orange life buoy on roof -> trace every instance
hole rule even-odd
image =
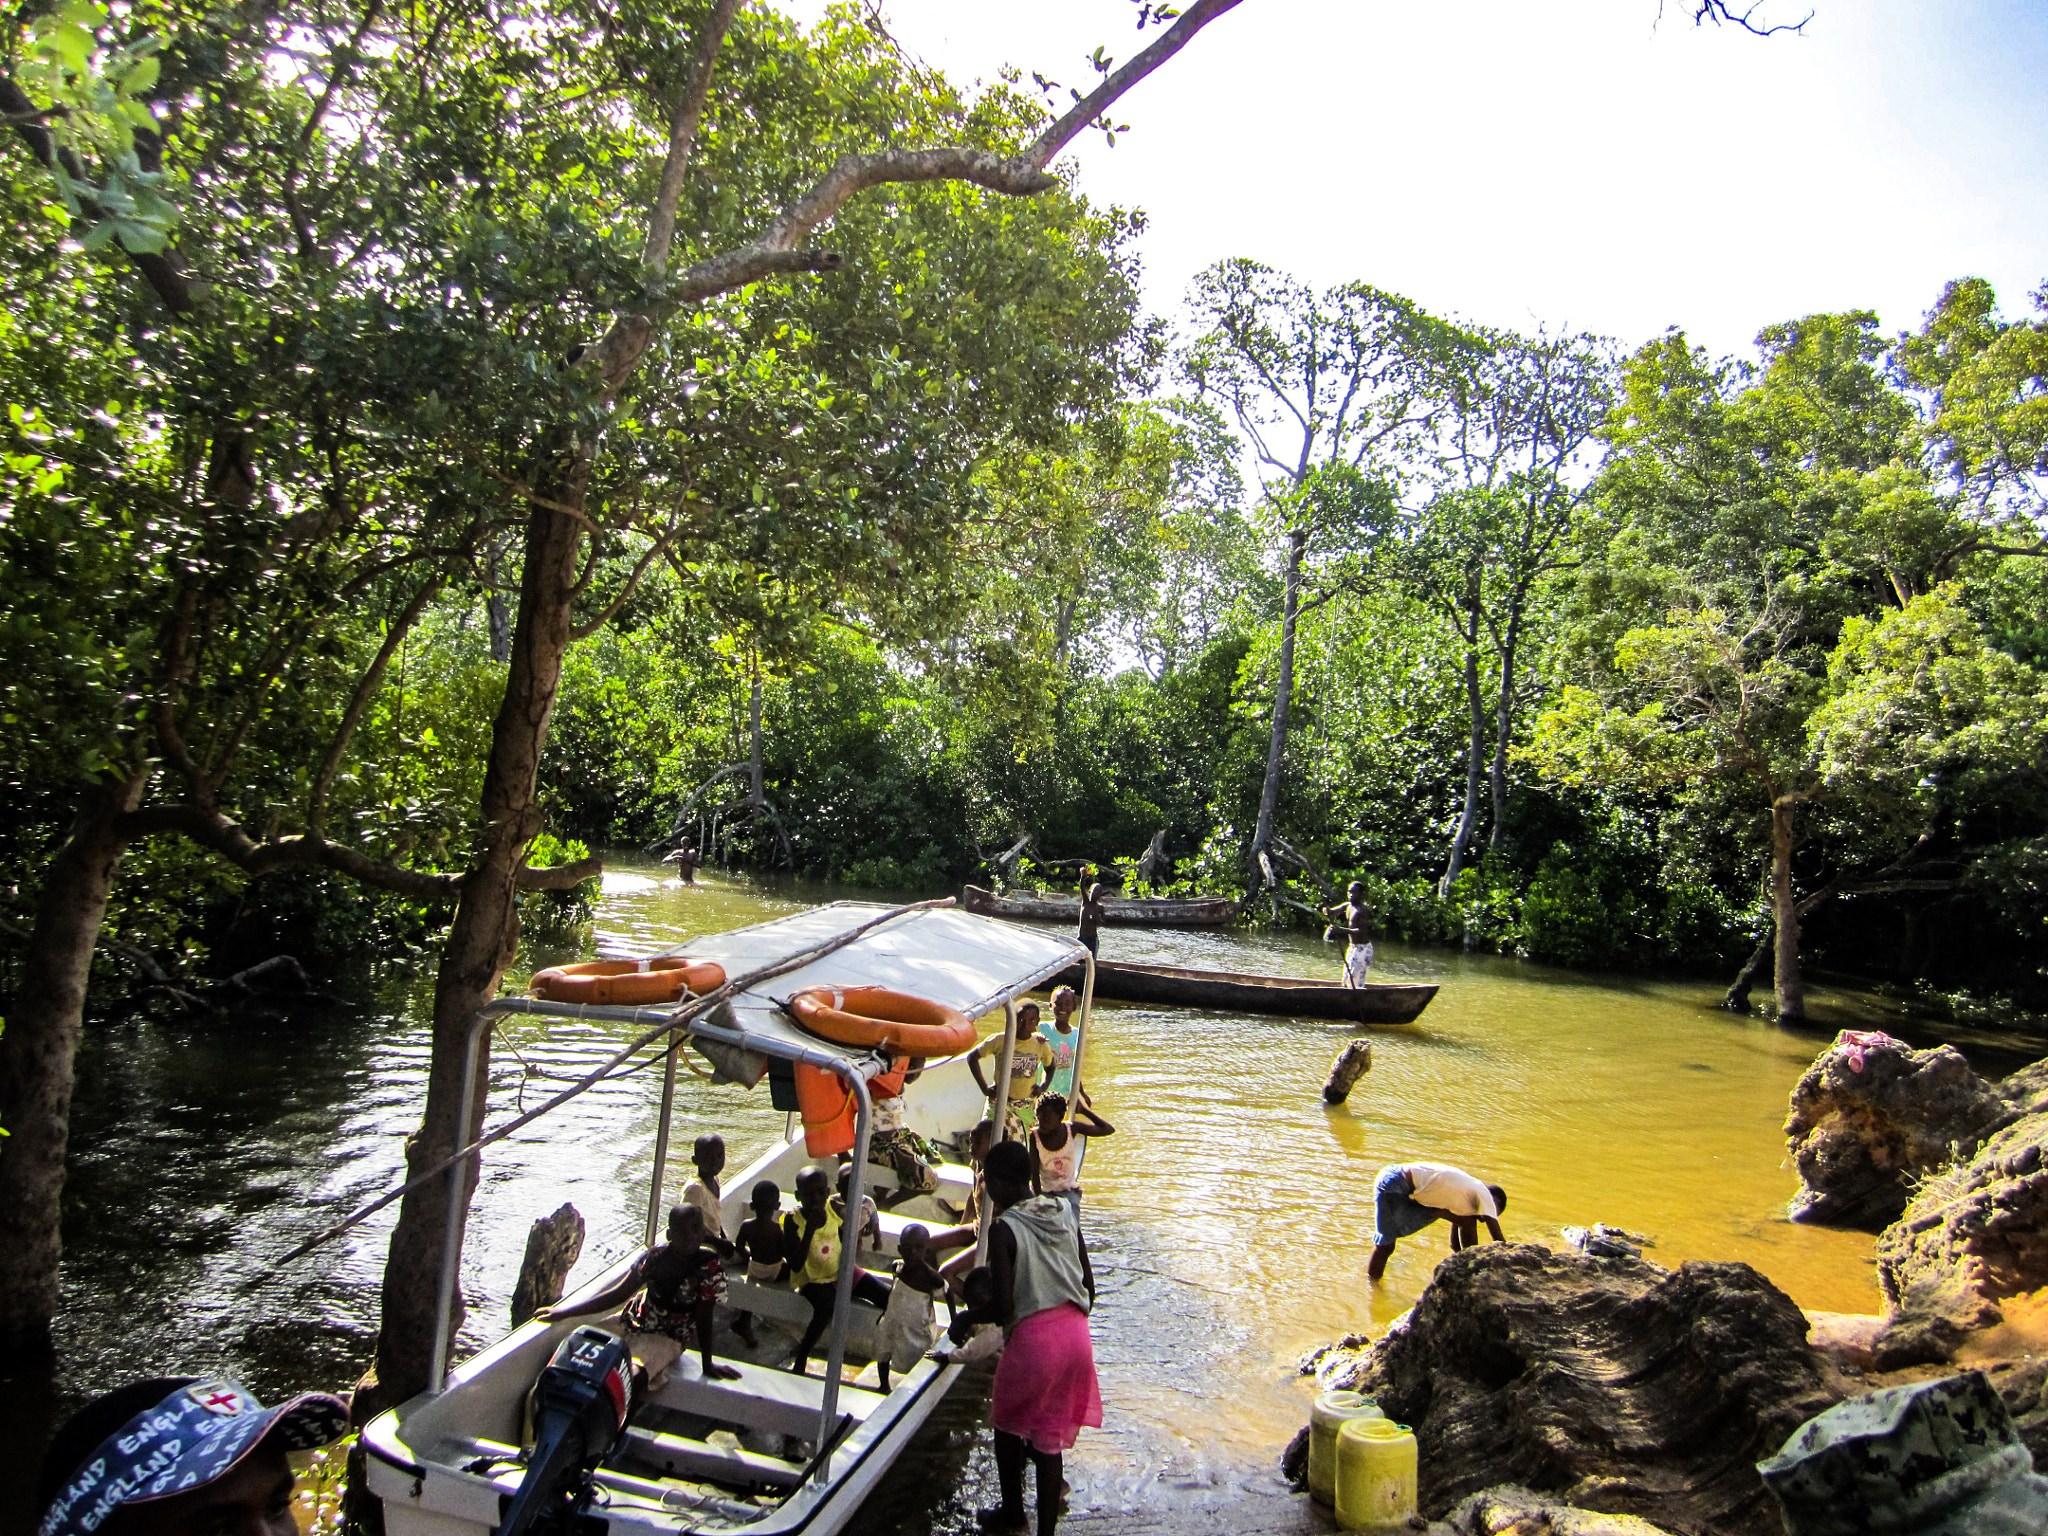
[[[960,1011],[929,1000],[879,987],[814,988],[799,992],[788,1000],[787,1007],[800,1025],[827,1040],[853,1046],[889,1048],[905,1055],[933,1058],[951,1056],[973,1047],[977,1038],[972,1020]]]
[[[533,995],[546,1000],[579,1004],[633,1006],[679,1001],[686,993],[703,994],[723,985],[728,978],[718,963],[681,956],[657,956],[643,961],[595,961],[544,969],[533,976],[530,986]]]

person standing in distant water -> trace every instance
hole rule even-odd
[[[1099,956],[1099,942],[1098,929],[1105,916],[1100,883],[1090,881],[1082,892],[1078,914],[1077,933],[1080,942],[1094,955]]]
[[[687,845],[676,849],[665,856],[664,861],[676,864],[682,883],[688,885],[694,885],[694,872],[702,861],[698,849],[693,845]]]
[[[1331,932],[1345,936],[1347,942],[1344,967],[1344,986],[1353,989],[1365,987],[1374,957],[1374,921],[1372,912],[1365,904],[1365,888],[1362,882],[1354,881],[1348,885],[1346,903],[1324,908],[1324,915],[1331,919]]]

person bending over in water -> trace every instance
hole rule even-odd
[[[806,1168],[795,1181],[800,1210],[784,1220],[783,1247],[786,1263],[800,1295],[812,1306],[812,1319],[793,1357],[791,1370],[803,1375],[810,1353],[830,1325],[834,1315],[842,1247],[849,1237],[843,1210],[831,1209],[831,1178],[823,1168]],[[856,1269],[852,1297],[881,1309],[888,1305],[888,1288],[877,1276]]]
[[[1376,1229],[1368,1279],[1379,1281],[1399,1239],[1416,1234],[1440,1218],[1450,1220],[1452,1252],[1477,1245],[1479,1224],[1483,1221],[1497,1243],[1505,1240],[1498,1219],[1508,1200],[1502,1186],[1484,1184],[1463,1170],[1437,1163],[1419,1162],[1382,1168],[1375,1182]]]
[[[1331,934],[1345,937],[1346,945],[1343,986],[1354,989],[1365,987],[1374,957],[1374,921],[1372,912],[1365,904],[1365,888],[1362,882],[1352,881],[1347,888],[1347,902],[1324,908],[1324,915],[1331,919]]]
[[[715,1362],[712,1350],[714,1308],[727,1294],[720,1258],[732,1245],[708,1239],[701,1211],[694,1205],[677,1205],[669,1212],[666,1243],[647,1250],[617,1283],[574,1309],[558,1306],[539,1309],[533,1316],[546,1320],[602,1313],[632,1298],[623,1315],[626,1345],[637,1363],[645,1370],[649,1389],[659,1389],[674,1364],[694,1342],[700,1349],[705,1380],[737,1380],[739,1371]]]
[[[1055,1092],[1040,1098],[1037,1108],[1038,1122],[1029,1139],[1032,1163],[1032,1181],[1034,1193],[1061,1196],[1069,1203],[1078,1222],[1081,1194],[1079,1178],[1083,1138],[1113,1135],[1115,1127],[1089,1108],[1077,1106],[1072,1124],[1066,1122],[1067,1101]]]

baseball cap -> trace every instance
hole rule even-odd
[[[348,1404],[324,1392],[303,1394],[275,1408],[267,1408],[237,1383],[181,1376],[133,1383],[86,1405],[58,1431],[45,1462],[43,1488],[45,1506],[36,1536],[88,1536],[118,1507],[197,1489],[217,1480],[273,1431],[285,1450],[309,1449],[336,1440],[348,1428]]]

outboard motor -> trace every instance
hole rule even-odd
[[[498,1528],[499,1536],[535,1536],[539,1533],[571,1531],[571,1517],[587,1506],[593,1485],[592,1472],[612,1453],[624,1429],[629,1408],[631,1360],[624,1342],[603,1330],[586,1326],[567,1334],[538,1378],[532,1394],[533,1445],[526,1454],[527,1469],[518,1493],[512,1497]]]

